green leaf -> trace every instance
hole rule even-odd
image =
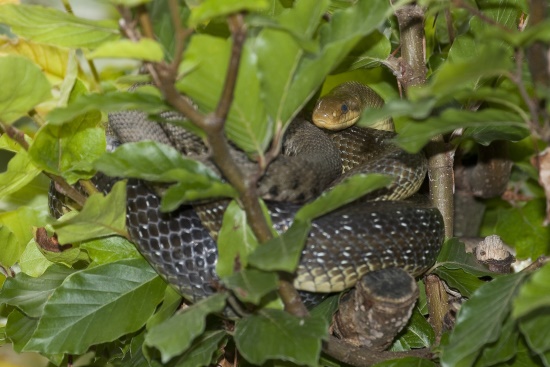
[[[234,96],[225,126],[228,137],[240,148],[245,152],[261,155],[270,143],[272,122],[268,120],[264,106],[260,97],[260,87],[255,63],[256,58],[250,49],[253,39],[249,39],[245,44],[241,60]],[[230,41],[207,35],[195,35],[186,50],[186,56],[181,65],[179,72],[185,76],[177,84],[178,89],[193,99],[200,109],[208,112],[216,109],[222,90],[230,54]]]
[[[28,154],[23,149],[14,155],[9,161],[5,172],[0,173],[0,198],[6,197],[27,185],[36,177],[41,173],[41,170],[36,167],[32,162]],[[3,134],[0,139],[8,136]]]
[[[407,357],[403,358],[390,360],[375,364],[373,367],[407,367],[411,366],[418,367],[436,367],[437,365],[433,362],[427,359],[416,357]]]
[[[550,350],[550,315],[548,312],[548,307],[545,307],[533,312],[519,321],[519,327],[523,336],[524,336],[529,347],[535,352],[540,355],[548,354]]]
[[[142,141],[133,143],[127,143],[120,146],[112,153],[104,153],[95,163],[95,168],[112,177],[125,177],[138,178],[149,181],[158,182],[171,182],[175,181],[190,182],[203,185],[219,180],[215,173],[201,163],[197,161],[183,157],[181,153],[170,146],[153,141]]]
[[[468,53],[467,57],[458,57],[452,48],[462,46],[461,41],[467,38],[460,38],[453,44],[450,52],[448,61],[443,64],[434,75],[430,83],[424,88],[415,91],[413,99],[418,97],[437,96],[439,97],[452,95],[454,92],[465,89],[476,89],[480,84],[480,79],[493,77],[497,77],[513,69],[513,64],[511,59],[509,50],[497,44],[481,42],[479,44],[475,41],[464,46]]]
[[[316,85],[312,87],[307,84],[303,85],[297,84],[295,88],[302,87],[302,96],[290,100],[289,95],[298,66],[306,53],[287,29],[295,33],[303,35],[303,39],[313,39],[313,33],[317,28],[322,15],[327,9],[328,1],[315,1],[309,0],[295,3],[295,7],[282,12],[276,19],[284,29],[275,29],[267,28],[262,30],[253,46],[252,51],[256,56],[261,85],[261,97],[271,121],[278,125],[288,123],[297,110],[297,105],[304,105],[307,98],[313,94],[315,88],[319,87],[324,77],[328,71],[321,76],[320,63],[311,68],[319,70],[314,81]],[[287,104],[292,111],[284,111]]]
[[[532,199],[523,206],[499,209],[497,213],[497,221],[495,229],[495,233],[501,237],[505,243],[513,243],[517,253],[517,257],[521,259],[530,258],[535,258],[541,255],[549,252],[550,236],[550,227],[541,225],[545,219],[545,203],[544,199]]]
[[[111,41],[120,37],[118,23],[113,20],[103,20],[99,21],[80,18],[70,14],[51,8],[35,5],[9,4],[1,5],[0,18],[0,22],[10,26],[13,33],[39,43],[49,44],[62,47],[77,48],[94,48],[107,41]]]
[[[25,347],[25,351],[37,351],[49,354],[61,353],[82,354],[92,345],[112,341],[126,334],[136,331],[144,325],[162,299],[166,285],[144,259],[131,259],[116,262],[73,273],[54,291],[44,307],[44,311],[33,337]],[[110,321],[107,323],[96,322],[101,319]]]
[[[244,302],[255,304],[259,304],[263,297],[278,288],[278,278],[276,274],[272,272],[265,272],[253,269],[245,269],[223,278],[222,280],[225,286],[232,290],[238,299]]]
[[[379,66],[381,62],[387,59],[391,52],[391,47],[390,40],[380,32],[375,30],[367,36],[362,38],[348,55],[344,59],[342,62],[333,73],[337,73],[347,71],[364,68],[370,68]]]
[[[50,179],[44,175],[38,175],[28,184],[13,193],[6,196],[1,199],[4,211],[13,211],[23,206],[29,208],[33,208],[36,214],[44,219],[43,222],[46,224],[49,216],[48,205],[48,190],[50,182]],[[37,226],[35,222],[31,225]]]
[[[550,41],[550,20],[544,20],[534,25],[530,25],[521,32],[503,32],[499,29],[494,28],[486,30],[485,35],[491,38],[503,41],[518,48],[528,46],[537,41],[548,42]]]
[[[206,0],[196,7],[192,9],[188,27],[195,27],[200,24],[208,21],[214,18],[227,16],[228,15],[244,11],[251,12],[265,10],[269,5],[267,0]]]
[[[340,297],[340,294],[334,294],[330,295],[318,305],[313,308],[310,313],[311,316],[316,317],[324,318],[328,325],[332,322],[334,313],[338,310]]]
[[[497,340],[504,322],[510,311],[518,290],[525,278],[525,274],[519,273],[503,276],[492,281],[479,288],[466,303],[462,305],[458,315],[456,325],[451,333],[448,345],[444,347],[441,356],[442,367],[448,366],[459,367],[472,365],[481,352],[484,346]]]
[[[27,244],[27,245],[20,258],[19,263],[22,272],[33,277],[40,277],[53,263],[47,259],[38,247],[34,239]]]
[[[520,16],[524,13],[528,11],[527,7],[523,1],[519,0],[508,0],[504,1],[492,0],[485,0],[480,2],[479,9],[487,18],[491,19],[510,30],[514,30],[518,28],[519,24]],[[502,28],[496,26],[477,16],[472,19],[470,25],[475,33],[483,33],[482,31],[489,28],[498,28],[502,33]]]
[[[62,126],[47,124],[41,127],[29,149],[29,154],[35,165],[44,170],[56,175],[62,176],[71,184],[84,177],[89,178],[94,174],[92,164],[105,150],[105,132],[101,125],[101,113],[97,110],[92,110],[81,114]]]
[[[25,115],[38,104],[50,98],[50,84],[38,66],[25,57],[7,55],[0,58],[0,70],[6,71],[0,74],[0,84],[2,87],[0,90],[0,121],[4,123],[12,123],[17,119]],[[4,14],[0,10],[0,23]],[[4,10],[8,5],[2,5],[0,9]]]
[[[157,40],[160,42],[165,50],[166,57],[171,61],[176,50],[177,39],[174,37],[175,31],[175,26],[172,22],[172,18],[173,14],[171,14],[169,3],[162,1],[154,1],[148,5],[148,9],[153,25],[153,30]],[[187,24],[187,20],[190,14],[190,9],[186,6],[181,6],[178,8],[179,14],[179,19],[181,19],[183,24]]]
[[[77,247],[70,247],[59,251],[51,251],[44,249],[40,248],[41,251],[46,259],[54,263],[58,264],[62,264],[70,267],[78,261],[89,262],[89,259],[86,252],[81,251],[81,249]]]
[[[289,58],[292,62],[290,69],[286,69],[282,59],[287,56],[286,50],[287,46],[277,42],[263,44],[270,47],[267,53],[258,55],[266,58],[259,58],[259,66],[266,66],[260,69],[261,76],[267,76],[275,70],[282,74],[283,88],[274,95],[266,93],[263,99],[266,104],[275,104],[274,108],[278,109],[277,104],[281,106],[281,113],[274,116],[274,121],[281,121],[286,124],[305,104],[319,87],[327,74],[339,64],[360,39],[374,31],[386,18],[390,10],[388,2],[373,0],[362,0],[343,10],[334,12],[330,22],[323,24],[319,30],[320,50],[315,56],[304,53],[300,50],[289,50]],[[302,30],[302,33],[313,35],[317,27],[318,16],[323,14],[326,3],[317,1],[310,1],[308,6],[315,6],[314,10],[302,7],[302,12],[296,15],[285,17],[284,12],[281,16],[281,23],[287,22]],[[262,64],[268,58],[272,59],[270,63]],[[267,79],[260,81],[267,84]],[[297,4],[307,3],[303,1]]]
[[[226,341],[226,333],[223,329],[216,331],[208,331],[196,339],[189,349],[182,355],[176,358],[175,367],[197,367],[208,366],[216,362],[222,352],[222,349]]]
[[[74,270],[61,265],[51,265],[43,275],[37,278],[32,277],[24,273],[19,273],[13,278],[7,278],[0,293],[0,303],[8,304],[16,307],[28,316],[37,318],[41,316],[45,305],[51,295]]]
[[[466,252],[465,244],[457,238],[451,238],[444,243],[439,254],[434,267],[444,266],[450,269],[462,269],[469,272],[474,275],[481,276],[494,275],[490,271],[476,260],[473,254]]]
[[[195,304],[183,310],[171,318],[162,323],[157,325],[150,329],[145,338],[145,344],[157,348],[161,353],[163,363],[184,352],[190,347],[194,339],[204,333],[206,324],[205,320],[208,315],[212,313],[219,313],[224,309],[226,301],[226,294],[218,293]]]
[[[381,108],[373,109],[365,109],[362,114],[361,117],[357,123],[358,126],[370,126],[380,121],[391,117],[396,118],[404,116],[409,116],[416,119],[424,119],[429,116],[437,101],[433,98],[429,98],[416,101],[397,99],[393,99],[384,104]]]
[[[528,315],[530,313],[538,309],[543,309],[550,306],[550,265],[547,264],[536,271],[525,283],[520,290],[518,296],[514,302],[513,317],[518,318]]]
[[[328,325],[323,318],[317,317],[299,318],[280,310],[263,310],[260,314],[249,316],[239,321],[236,325],[234,337],[237,348],[244,358],[251,363],[259,365],[271,359],[278,359],[308,366],[317,366],[318,359],[321,351],[321,340],[327,337]]]
[[[148,319],[146,326],[147,330],[165,321],[174,315],[175,311],[182,305],[182,296],[172,287],[166,287],[166,288],[162,304],[152,317]]]
[[[134,244],[124,238],[116,236],[96,239],[84,242],[79,245],[80,249],[85,250],[95,265],[100,265],[124,259],[140,258],[141,254],[137,250]]]
[[[145,337],[145,331],[142,331],[131,339],[130,345],[123,350],[124,356],[130,356],[124,360],[122,364],[129,367],[161,367],[161,364],[157,360],[153,360],[149,354],[148,356],[148,351],[143,345]],[[117,356],[111,354],[111,360],[115,365],[117,361]]]
[[[0,242],[4,250],[0,252],[0,263],[2,266],[9,267],[13,266],[17,262],[18,262],[23,251],[23,244],[19,243],[13,232],[9,228],[5,226],[0,226]]]
[[[24,347],[32,337],[38,323],[38,319],[29,317],[22,313],[17,310],[13,310],[8,316],[6,328],[6,333],[10,340],[13,345],[14,350],[19,353],[21,353]]]
[[[429,140],[433,136],[450,132],[460,128],[477,127],[491,127],[513,126],[520,129],[526,129],[520,117],[512,113],[491,108],[477,111],[469,111],[453,109],[446,109],[440,116],[430,118],[421,123],[410,122],[401,131],[396,140],[399,145],[409,152],[419,152]]]
[[[120,5],[128,7],[133,7],[151,2],[151,0],[109,0],[109,2]]]
[[[164,52],[160,44],[153,40],[148,38],[143,38],[136,42],[124,39],[103,43],[92,52],[87,55],[88,59],[103,58],[118,58],[143,60],[153,62],[161,62],[164,58]]]
[[[434,272],[434,274],[438,275],[450,288],[458,290],[462,296],[469,298],[472,294],[475,291],[485,283],[477,277],[461,269],[451,269],[444,267],[438,267]]]
[[[400,333],[391,348],[392,351],[400,351],[421,348],[429,348],[435,343],[435,333],[431,325],[417,308],[415,308],[406,328]]]
[[[507,361],[513,358],[517,354],[519,333],[515,320],[509,315],[504,322],[497,341],[489,344],[484,348],[480,356],[476,362],[475,366],[492,366],[498,363]]]
[[[218,261],[216,265],[216,273],[221,277],[227,276],[233,273],[237,260],[242,268],[246,267],[248,263],[248,256],[257,248],[259,244],[255,236],[247,223],[247,219],[246,212],[234,201],[229,203],[224,213],[222,225],[217,241],[218,245]]]
[[[387,187],[393,180],[392,178],[381,174],[359,174],[350,177],[345,180],[313,201],[302,206],[295,216],[296,220],[309,221],[314,219],[330,212],[337,208],[354,201],[368,193],[380,188]]]
[[[119,181],[113,187],[110,193],[105,196],[100,193],[92,194],[87,200],[81,212],[77,215],[65,220],[58,221],[52,225],[56,232],[59,240],[61,244],[65,244],[75,242],[116,234],[124,236],[126,232],[126,185],[124,181]]]
[[[311,222],[304,222],[299,220],[295,220],[288,230],[280,236],[272,239],[258,247],[248,258],[249,264],[262,270],[269,271],[278,270],[293,273],[298,265],[304,245],[310,230]]]
[[[238,197],[238,192],[229,184],[216,180],[212,180],[205,184],[201,184],[194,182],[179,182],[169,187],[164,193],[161,200],[161,211],[168,212],[175,210],[182,204],[188,202],[200,201],[202,199],[230,197],[234,198]]]
[[[38,227],[43,226],[48,222],[47,214],[26,206],[19,206],[18,208],[11,211],[0,213],[0,228],[7,228],[5,229],[0,229],[0,235],[5,242],[2,243],[2,248],[0,260],[4,266],[12,266],[14,262],[18,261],[26,246],[33,237],[33,227]]]
[[[523,139],[529,135],[529,131],[525,127],[515,126],[478,126],[480,127],[469,128],[465,129],[462,137],[468,139],[468,138],[473,140],[480,144],[487,146],[492,142],[498,140],[514,141],[515,142]]]
[[[106,112],[110,112],[130,110],[138,110],[150,113],[159,113],[170,109],[158,95],[149,93],[134,91],[136,92],[123,92],[117,91],[115,92],[107,92],[103,94],[88,94],[79,96],[75,101],[70,103],[67,107],[55,109],[48,114],[47,118],[50,124],[63,124],[85,113],[100,110]]]

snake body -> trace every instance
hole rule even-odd
[[[421,273],[434,262],[443,239],[443,221],[437,209],[406,202],[394,201],[368,202],[364,199],[362,203],[352,204],[314,220],[296,274],[294,283],[297,289],[312,292],[337,292],[353,286],[360,277],[369,271],[391,267],[401,267],[415,275]],[[305,120],[295,119],[286,133],[282,155],[271,164],[259,183],[259,191],[265,199],[272,200],[268,206],[275,229],[279,232],[286,231],[300,205],[292,203],[306,201],[353,174],[373,172],[393,175],[395,181],[391,186],[371,194],[369,200],[394,200],[409,196],[417,190],[426,172],[426,160],[422,154],[409,154],[392,144],[393,132],[352,127],[339,132],[323,132]],[[220,226],[225,203],[213,204],[201,210],[189,205],[170,213],[160,213],[159,198],[146,184],[137,180],[129,180],[127,194],[128,200],[127,223],[131,237],[140,251],[162,276],[190,300],[196,301],[214,292],[215,285],[219,282],[215,269],[218,255],[215,238]],[[147,125],[158,130],[146,132],[149,137],[173,145],[174,136],[180,141],[182,132],[170,125],[155,125],[142,114],[124,112],[110,115],[111,126],[123,141],[143,139],[142,133]],[[235,156],[245,171],[256,167],[243,155]],[[201,154],[199,149],[190,153],[187,148],[179,147],[186,154]],[[377,106],[379,102],[367,96],[366,101]],[[356,90],[347,94],[355,98]]]
[[[274,227],[280,233],[288,229],[299,206],[295,203],[307,201],[351,175],[372,172],[389,174],[396,178],[393,184],[374,193],[357,203],[353,203],[314,220],[296,272],[294,284],[297,289],[312,292],[337,292],[351,287],[367,272],[390,267],[400,267],[416,275],[426,270],[435,260],[443,239],[443,221],[438,209],[405,201],[380,201],[401,199],[414,193],[420,185],[426,172],[426,158],[421,154],[409,154],[395,146],[390,140],[396,135],[392,132],[352,127],[339,132],[323,132],[305,120],[295,119],[284,136],[283,155],[272,162],[259,182],[259,191],[264,199],[270,200],[268,206]],[[127,226],[131,237],[137,248],[163,278],[189,300],[197,301],[215,292],[219,279],[216,273],[218,251],[215,239],[226,203],[220,202],[207,205],[200,209],[192,205],[185,205],[170,213],[160,213],[160,198],[146,183],[131,178],[127,184]],[[146,114],[131,111],[109,114],[110,126],[121,142],[151,139],[175,146],[185,154],[201,157],[207,152],[204,146],[199,148],[183,129],[169,124],[158,124],[147,120]],[[234,153],[244,171],[257,169],[244,154]],[[380,97],[371,93],[366,102],[376,105]]]

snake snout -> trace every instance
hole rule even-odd
[[[312,122],[317,126],[321,128],[328,129],[333,129],[333,121],[338,118],[337,114],[334,110],[328,109],[324,107],[320,99],[316,105],[312,114]]]

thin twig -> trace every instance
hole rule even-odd
[[[476,16],[485,22],[492,25],[497,27],[507,32],[511,32],[511,30],[500,23],[489,17],[483,13],[478,9],[472,6],[466,2],[462,0],[452,0],[453,4],[458,8],[461,8],[466,10],[475,16]]]
[[[541,268],[541,267],[550,262],[550,257],[548,256],[541,256],[528,266],[521,271],[524,273],[530,273]]]
[[[238,74],[241,56],[246,37],[246,27],[244,22],[244,18],[242,14],[237,13],[229,16],[228,19],[229,28],[233,36],[233,45],[229,63],[228,71],[226,77],[222,94],[215,112],[216,121],[213,123],[221,125],[220,122],[224,122],[227,118],[233,100]]]
[[[176,72],[183,58],[183,52],[187,38],[194,32],[190,29],[184,29],[181,24],[179,8],[177,0],[169,0],[168,4],[170,11],[175,32],[175,45],[174,56],[171,65],[172,69]]]
[[[519,48],[515,50],[515,57],[516,69],[514,74],[509,75],[510,80],[512,80],[517,87],[519,92],[528,108],[530,113],[531,117],[528,122],[529,127],[531,131],[534,135],[538,136],[544,140],[548,137],[542,136],[544,132],[539,124],[539,115],[537,106],[535,100],[533,100],[527,91],[522,78],[523,68],[524,54],[522,49]]]

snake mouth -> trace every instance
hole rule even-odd
[[[318,127],[326,129],[335,131],[342,130],[351,126],[359,119],[360,115],[356,113],[352,115],[348,113],[345,119],[340,116],[328,113],[318,112],[314,112],[312,116],[312,122]]]

